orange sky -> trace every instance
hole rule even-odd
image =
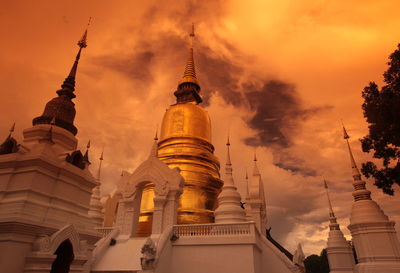
[[[92,170],[97,171],[97,159],[104,145],[103,194],[110,191],[122,170],[132,171],[147,155],[156,129],[160,124],[164,110],[175,102],[173,92],[182,73],[187,54],[186,41],[191,22],[196,24],[196,66],[203,96],[213,124],[213,143],[222,165],[225,161],[225,148],[226,134],[230,130],[233,168],[236,182],[243,196],[245,170],[250,167],[255,145],[265,185],[269,223],[273,235],[292,252],[298,242],[302,242],[306,253],[318,253],[325,245],[328,218],[327,203],[323,194],[321,174],[329,181],[334,207],[343,230],[346,234],[352,198],[351,173],[345,144],[341,135],[340,118],[344,120],[350,134],[355,155],[359,163],[368,159],[370,155],[362,153],[358,140],[368,131],[361,110],[361,90],[370,81],[381,83],[388,56],[396,48],[400,26],[399,1],[288,1],[241,1],[237,0],[223,1],[64,1],[8,1],[3,3],[0,12],[1,57],[0,66],[2,84],[0,132],[6,137],[7,131],[13,122],[17,122],[16,137],[20,141],[23,128],[31,127],[31,120],[42,113],[45,103],[52,98],[69,71],[77,50],[76,42],[80,37],[90,15],[93,19],[89,31],[88,46],[83,53],[77,75],[76,102],[79,146],[83,148],[90,137],[92,144]],[[372,181],[368,181],[369,189],[373,189],[373,198],[378,201],[392,220],[400,221],[400,198],[385,196],[373,188]]]

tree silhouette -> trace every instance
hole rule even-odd
[[[320,256],[313,254],[307,257],[304,261],[305,266],[306,270],[306,273],[329,273],[330,271],[327,256],[326,248],[321,251]]]
[[[375,179],[375,185],[385,193],[390,195],[394,195],[393,184],[400,184],[400,43],[397,48],[389,57],[388,68],[384,75],[384,84],[380,91],[378,86],[375,82],[371,82],[363,89],[362,96],[364,100],[362,107],[364,116],[369,124],[369,134],[361,139],[362,148],[364,152],[369,152],[373,151],[373,157],[381,160],[381,166],[377,166],[374,162],[369,161],[362,164],[362,172],[367,178],[372,177]]]

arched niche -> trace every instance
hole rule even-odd
[[[140,215],[140,206],[142,199],[143,188],[150,183],[154,184],[154,197],[152,201],[154,205],[152,224],[152,234],[160,234],[166,226],[172,225],[176,223],[177,206],[178,199],[183,189],[184,182],[179,169],[171,169],[164,163],[155,156],[150,156],[149,159],[142,163],[133,173],[128,179],[128,183],[125,186],[122,193],[123,197],[119,202],[116,225],[120,227],[122,236],[137,237],[138,223]]]
[[[68,239],[66,240],[65,240],[59,245],[54,254],[56,257],[52,264],[51,268],[50,273],[69,273],[71,263],[73,262],[74,258],[73,246],[72,245],[69,239]]]
[[[72,224],[70,224],[65,226],[50,236],[44,235],[39,236],[34,242],[32,251],[29,255],[29,263],[27,263],[28,268],[39,266],[49,269],[45,272],[58,273],[65,273],[62,268],[67,268],[67,265],[73,263],[75,268],[81,268],[88,258],[88,250],[86,241],[81,241],[78,233]]]

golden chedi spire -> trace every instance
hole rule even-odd
[[[181,103],[192,102],[201,103],[202,100],[199,94],[201,88],[197,79],[195,70],[194,55],[194,40],[195,36],[194,29],[194,24],[192,24],[192,28],[191,32],[189,36],[189,55],[187,61],[182,79],[179,82],[178,87],[174,94],[177,98],[177,103]]]
[[[185,180],[184,189],[179,201],[178,216],[178,224],[193,224],[214,222],[214,211],[217,205],[217,199],[223,184],[219,175],[220,163],[214,154],[214,147],[211,142],[211,123],[207,111],[198,105],[202,101],[199,95],[200,87],[195,72],[193,54],[193,44],[194,32],[192,27],[192,32],[189,36],[190,40],[189,55],[183,78],[179,81],[178,87],[174,94],[177,98],[177,103],[169,107],[165,113],[163,119],[158,144],[158,157],[171,168],[178,167]],[[147,236],[151,233],[152,215],[153,210],[154,184],[148,183],[143,189],[141,206],[137,234]]]

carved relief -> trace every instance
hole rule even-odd
[[[156,247],[152,239],[150,238],[148,238],[146,242],[143,246],[141,250],[142,255],[140,259],[142,268],[144,270],[149,270],[154,269],[155,265],[156,249]]]
[[[168,194],[169,190],[169,183],[170,182],[166,181],[163,183],[159,183],[155,184],[155,188],[154,189],[156,196],[166,196]]]

